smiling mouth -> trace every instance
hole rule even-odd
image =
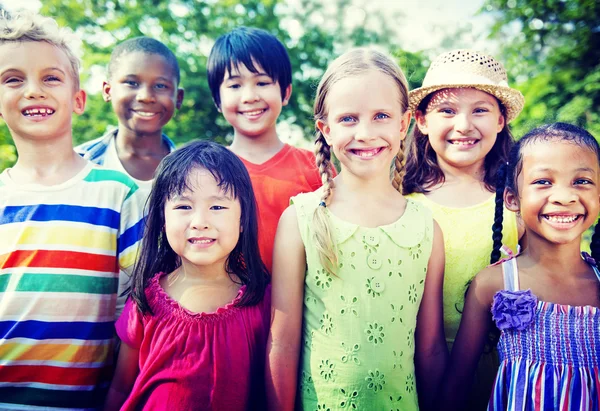
[[[461,140],[448,140],[449,143],[453,145],[472,145],[476,144],[479,140],[475,139],[470,139],[466,140],[465,139]]]
[[[241,114],[248,117],[253,117],[258,116],[267,111],[266,107],[265,109],[262,109],[250,111],[240,112],[240,114]]]
[[[207,245],[212,243],[216,241],[215,239],[207,238],[191,238],[187,240],[189,241],[188,242],[192,244]]]
[[[143,111],[132,110],[135,114],[141,117],[150,118],[157,115],[158,113],[153,112],[149,112]]]
[[[27,109],[22,112],[24,116],[29,117],[45,117],[54,114],[55,110],[54,110],[50,108],[41,108],[37,109]]]
[[[578,220],[583,217],[581,214],[577,214],[579,215],[542,215],[543,218],[550,222],[557,224],[569,224],[574,222]]]
[[[355,155],[362,158],[370,158],[375,156],[381,152],[384,148],[385,147],[376,147],[378,148],[366,149],[351,149],[350,152]]]

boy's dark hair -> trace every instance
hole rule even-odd
[[[504,165],[498,175],[496,194],[496,207],[494,223],[492,228],[494,243],[491,258],[491,264],[499,260],[502,243],[503,197],[505,189],[513,193],[517,193],[517,179],[522,170],[523,164],[522,151],[525,146],[541,141],[567,141],[587,149],[595,153],[600,164],[600,147],[597,140],[586,130],[577,126],[565,123],[558,122],[552,124],[544,125],[533,129],[524,136],[514,145],[509,154],[508,162]],[[600,264],[600,233],[597,223],[590,246],[593,258]]]
[[[145,291],[154,275],[159,272],[170,273],[181,265],[180,259],[168,243],[164,229],[165,219],[164,209],[166,201],[192,187],[194,182],[187,181],[192,170],[203,169],[211,173],[223,191],[239,200],[241,208],[241,216],[240,225],[242,229],[238,242],[224,263],[226,271],[237,276],[246,289],[237,306],[247,306],[254,305],[261,301],[266,287],[270,279],[268,271],[260,257],[258,246],[258,231],[255,199],[249,175],[241,160],[228,149],[216,143],[205,141],[194,141],[168,155],[162,160],[157,169],[156,176],[147,204],[148,214],[139,257],[134,267],[132,278],[132,297],[142,313],[152,313]]]
[[[108,67],[108,76],[111,77],[119,60],[123,55],[135,52],[140,52],[148,54],[156,54],[165,58],[165,59],[171,67],[176,78],[177,84],[180,82],[180,68],[175,55],[168,47],[161,42],[152,38],[143,36],[141,37],[137,37],[126,40],[116,46],[112,51]]]
[[[444,182],[444,175],[437,162],[436,154],[429,142],[429,138],[420,131],[416,124],[409,137],[406,166],[406,173],[403,183],[403,194],[407,195],[413,193],[424,193],[428,192],[427,188]],[[497,175],[500,165],[507,161],[509,151],[514,141],[508,125],[505,120],[504,128],[497,134],[496,141],[489,153],[485,156],[483,182],[489,191],[495,191]],[[425,98],[418,107],[418,111],[425,112],[434,92]],[[506,121],[506,110],[501,102],[497,100],[501,113]]]
[[[275,36],[264,30],[255,28],[239,27],[219,37],[212,48],[207,63],[207,76],[214,103],[219,108],[221,107],[220,92],[220,87],[223,82],[226,72],[229,73],[241,64],[253,73],[258,73],[257,65],[261,67],[269,77],[278,82],[281,90],[282,99],[284,98],[286,90],[292,81],[291,63],[286,48]]]

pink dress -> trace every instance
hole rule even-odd
[[[117,333],[123,343],[139,350],[139,374],[128,398],[121,409],[126,410],[234,410],[263,409],[265,400],[264,377],[265,349],[270,325],[270,285],[266,290],[262,302],[252,307],[235,307],[234,303],[240,299],[246,288],[242,286],[235,300],[213,313],[191,313],[169,297],[159,284],[159,279],[165,273],[157,273],[147,288],[146,293],[153,315],[142,316],[134,303],[129,299],[121,316],[116,324]]]

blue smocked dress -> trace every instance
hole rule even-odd
[[[600,309],[590,306],[570,306],[541,301],[529,290],[520,290],[516,258],[503,262],[505,290],[496,293],[492,307],[493,318],[501,332],[498,348],[501,363],[487,410],[567,410],[571,411],[600,410]],[[591,264],[599,280],[600,273],[597,267]],[[594,261],[587,255],[586,260]]]

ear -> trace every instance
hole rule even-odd
[[[415,113],[415,117],[416,125],[419,129],[423,135],[428,135],[428,128],[425,114],[421,111],[416,109]]]
[[[83,113],[84,111],[87,98],[87,96],[84,90],[80,89],[75,93],[74,98],[74,105],[73,112],[79,115]]]
[[[500,113],[498,121],[497,133],[501,132],[505,125],[506,121],[506,120],[503,114],[501,113]]]
[[[178,88],[177,92],[176,103],[176,109],[178,109],[179,110],[181,108],[185,93],[183,88]]]
[[[504,203],[507,209],[513,212],[518,212],[520,211],[520,207],[518,197],[516,193],[514,193],[508,189],[505,189],[503,199],[504,197]]]
[[[287,105],[291,96],[292,92],[292,86],[291,84],[286,88],[284,97],[282,101],[282,105],[285,106]]]
[[[103,82],[102,91],[102,95],[105,102],[109,102],[111,99],[111,93],[110,95],[111,89],[111,84],[105,81]]]
[[[400,131],[402,140],[405,138],[410,124],[412,114],[411,111],[407,110],[402,116],[401,121],[401,127]]]
[[[331,129],[325,121],[319,119],[319,120],[316,121],[316,126],[318,129],[323,135],[327,143],[327,144],[331,146],[330,133]]]

